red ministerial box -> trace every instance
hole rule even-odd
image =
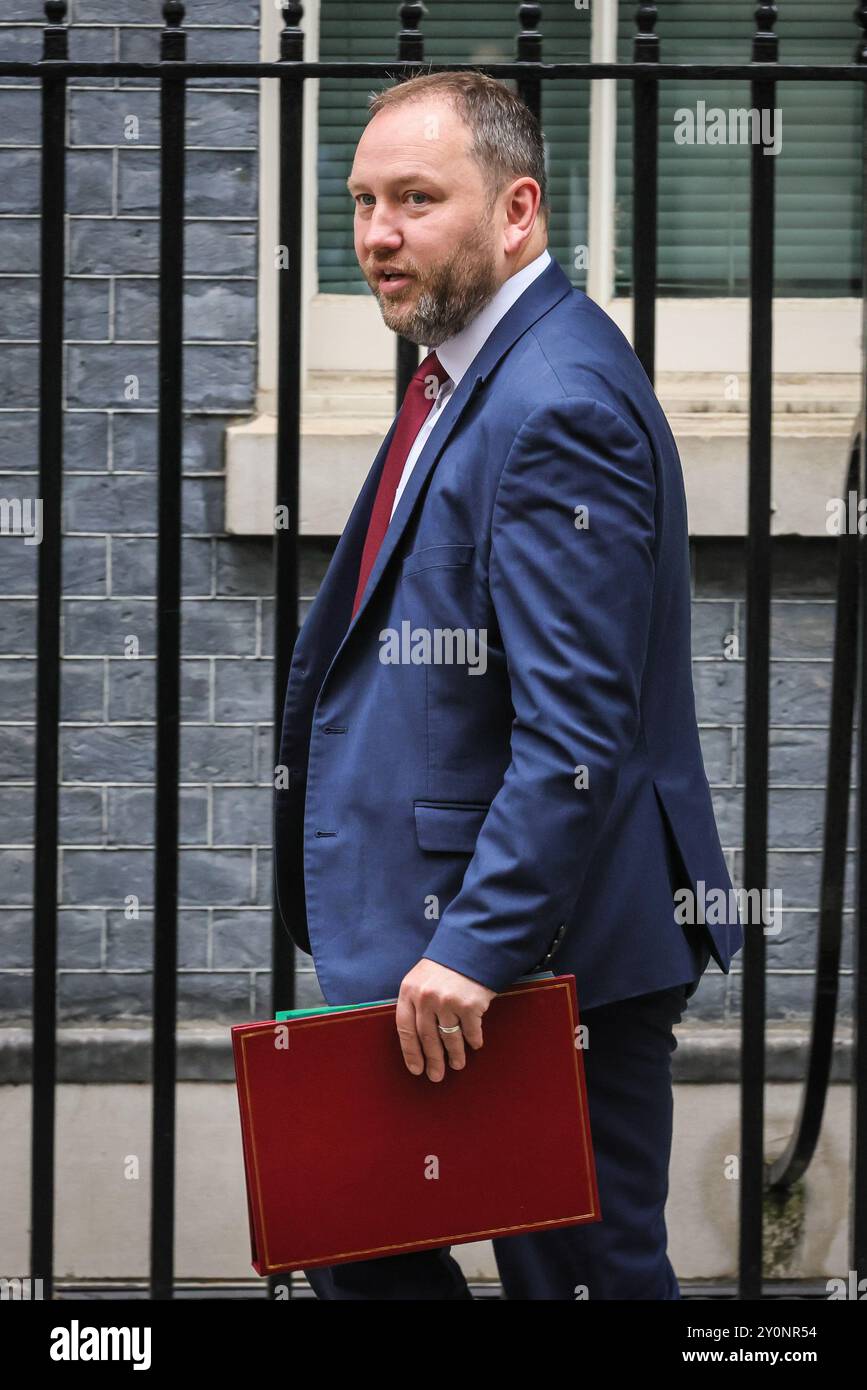
[[[467,1049],[464,1069],[447,1068],[441,1082],[408,1072],[395,1027],[395,1001],[332,1013],[243,1024],[231,1029],[241,1120],[253,1264],[259,1275],[378,1257],[602,1220],[592,1148],[574,975],[517,982],[492,1000],[483,1019],[483,1048]]]

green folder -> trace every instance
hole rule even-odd
[[[274,1018],[278,1021],[300,1017],[325,1014],[367,1007],[373,1004],[396,1003],[397,998],[350,1005],[338,1006],[320,1006],[277,1012]]]
[[[293,1018],[330,1014],[336,1012],[369,1007],[377,1004],[396,1003],[398,998],[394,998],[349,1005],[335,1006],[317,1006],[291,1010],[280,1011],[275,1014],[275,1021],[281,1021]],[[532,979],[553,978],[554,971],[537,972],[524,976],[516,983]]]

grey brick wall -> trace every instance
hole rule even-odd
[[[769,888],[782,892],[782,930],[766,935],[768,972],[768,1017],[773,1020],[810,1016],[813,995],[835,614],[836,552],[833,540],[790,537],[775,541],[771,630],[769,771]],[[717,822],[736,886],[743,883],[745,607],[744,545],[737,541],[693,541],[693,672],[705,765],[712,789]],[[710,972],[689,1011],[696,1016],[737,1018],[740,1006],[741,956],[732,975]],[[855,840],[855,797],[850,797],[840,1011],[851,1018]],[[856,786],[857,770],[853,755],[851,785]]]
[[[62,678],[59,992],[61,1021],[147,1019],[151,1008],[155,631],[157,94],[143,82],[77,81],[70,93]],[[256,361],[256,83],[197,81],[189,95],[184,487],[179,1014],[181,1018],[231,1022],[268,1015],[271,857],[273,583],[270,542],[230,538],[223,531],[223,434],[226,422],[253,409]],[[806,1016],[811,1005],[833,623],[834,542],[794,541],[776,543],[771,709],[770,884],[783,890],[784,930],[768,939],[770,1018]],[[36,548],[4,536],[0,540],[0,1021],[27,1018],[31,996]],[[38,92],[6,79],[0,88],[0,497],[36,496]],[[744,645],[743,543],[694,542],[694,669],[703,747],[723,841],[737,884],[742,872]],[[72,0],[73,56],[156,56],[160,20],[159,0]],[[191,0],[186,9],[191,55],[255,57],[258,45],[256,0]],[[6,0],[0,25],[3,54],[39,55],[41,6],[33,0]],[[740,960],[728,979],[712,968],[690,1006],[691,1018],[736,1020],[740,1010]],[[304,542],[301,617],[318,588],[334,542]],[[299,1000],[321,999],[308,957],[300,957]],[[850,872],[843,1007],[850,1005],[852,876]],[[130,373],[141,385],[134,403],[124,397]],[[132,116],[139,138],[126,139]]]
[[[142,80],[86,79],[69,84],[62,677],[59,990],[61,1020],[147,1017],[151,1006],[155,637],[158,182],[158,89]],[[258,83],[204,79],[191,83],[188,95],[184,386],[185,404],[182,674],[180,1017],[250,1018],[266,1010],[271,864],[272,575],[270,543],[226,537],[223,518],[223,437],[226,424],[254,409],[256,371]],[[0,1018],[24,1018],[30,1003],[37,548],[5,536],[0,546]],[[25,499],[37,493],[39,84],[5,79],[0,91],[0,496]],[[71,57],[155,59],[163,13],[159,0],[71,0]],[[259,0],[188,0],[185,19],[190,57],[256,59],[259,46]],[[8,57],[39,57],[45,12],[39,0],[7,0],[0,12],[0,50]]]

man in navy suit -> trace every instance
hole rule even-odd
[[[677,448],[645,372],[613,321],[569,280],[546,250],[548,213],[543,144],[537,121],[503,83],[470,71],[419,76],[375,96],[347,184],[355,203],[355,251],[387,326],[428,349],[357,500],[296,644],[286,695],[273,822],[279,912],[295,944],[312,954],[323,995],[333,1005],[397,997],[397,1033],[408,1070],[438,1083],[483,1044],[483,1016],[496,994],[536,968],[575,974],[581,1018],[590,1032],[585,1064],[602,1218],[597,1224],[494,1239],[505,1296],[518,1299],[655,1299],[681,1296],[667,1255],[664,1215],[671,1141],[673,1029],[712,955],[724,972],[744,939],[736,913],[704,912],[707,900],[734,897],[701,757],[691,673],[689,554],[684,486]],[[308,1271],[318,1297],[341,1299],[469,1298],[450,1247]]]

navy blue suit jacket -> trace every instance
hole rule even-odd
[[[614,322],[552,262],[502,317],[459,383],[414,466],[384,539],[355,619],[350,617],[367,525],[394,423],[372,465],[296,643],[286,694],[274,804],[274,852],[278,908],[294,943],[312,954],[323,995],[332,1004],[395,997],[405,975],[424,955],[499,991],[535,968],[575,973],[579,1004],[585,1008],[695,979],[713,956],[725,972],[744,939],[737,912],[701,922],[700,905],[713,888],[733,896],[701,755],[691,671],[688,530],[682,470],[672,434],[642,366]],[[699,923],[677,921],[673,893],[682,886],[697,890]],[[469,661],[446,660],[450,634],[470,634]]]

